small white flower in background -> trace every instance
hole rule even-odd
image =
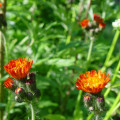
[[[115,28],[120,28],[120,19],[119,19],[115,20],[115,22],[112,22],[112,26]]]

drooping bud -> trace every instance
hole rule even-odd
[[[27,99],[31,101],[33,98],[33,94],[31,92],[27,92],[26,95]]]
[[[34,97],[35,95],[38,99],[41,95],[41,94],[39,89],[36,89],[34,92]]]
[[[15,101],[20,103],[23,102],[22,98],[18,96],[15,96]]]
[[[15,89],[15,93],[19,96],[23,98],[26,96],[25,90],[21,87],[19,87]]]

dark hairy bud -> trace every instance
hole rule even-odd
[[[15,101],[21,103],[23,102],[22,98],[18,96],[15,96]]]
[[[38,99],[41,95],[41,94],[39,89],[36,89],[34,92],[34,97],[35,95]]]
[[[26,95],[27,99],[31,101],[33,98],[33,94],[31,92],[27,92]]]

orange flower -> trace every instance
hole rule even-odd
[[[77,89],[85,91],[91,93],[97,93],[101,91],[110,80],[109,74],[106,75],[106,74],[104,71],[101,75],[101,71],[99,70],[97,75],[97,72],[95,70],[91,70],[91,71],[86,72],[86,75],[84,74],[79,75],[79,77],[81,78],[77,79],[76,86],[75,86]]]
[[[81,27],[84,28],[88,27],[89,19],[84,19],[84,20],[80,22]]]
[[[26,77],[32,65],[33,61],[34,60],[29,59],[28,62],[25,58],[21,59],[23,58],[19,58],[17,61],[17,59],[13,60],[11,60],[8,64],[4,65],[4,69],[14,78],[17,79],[21,79]]]
[[[103,21],[103,19],[99,16],[101,15],[95,14],[94,15],[94,21],[99,22],[97,23],[102,23]]]
[[[2,3],[0,3],[0,7],[2,7]]]
[[[9,77],[4,81],[4,84],[3,85],[7,88],[11,89],[13,86],[14,81]]]
[[[106,24],[104,23],[99,23],[99,27],[101,28],[105,28]]]

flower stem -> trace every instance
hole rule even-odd
[[[94,39],[91,39],[90,42],[89,51],[88,52],[87,61],[90,61],[91,54],[93,45]]]
[[[110,88],[111,86],[114,82],[116,78],[118,72],[120,68],[120,59],[119,61],[114,74],[111,81],[111,84],[107,89],[104,94],[105,99],[106,98],[110,91]]]
[[[112,44],[110,48],[107,56],[103,67],[101,70],[101,71],[105,71],[109,61],[111,57],[116,44],[119,36],[120,32],[119,30],[117,30],[113,39]]]
[[[80,102],[82,94],[82,90],[81,92],[80,90],[78,95],[76,104],[74,114],[74,120],[78,120],[80,115],[79,116],[79,112],[80,108],[79,110],[80,106]]]
[[[108,120],[112,114],[115,110],[116,105],[119,103],[120,99],[120,93],[119,93],[116,98],[111,108],[110,109],[107,113],[104,119],[102,120]]]
[[[4,52],[3,54],[4,50],[3,40],[2,31],[0,31],[0,80],[3,76],[4,72],[3,73],[4,69],[3,71],[4,59]],[[4,82],[0,81],[0,103],[3,103],[4,98],[4,94],[3,83]],[[3,108],[1,108],[0,111],[0,120],[3,120]]]
[[[35,114],[34,107],[32,103],[30,103],[31,113],[31,120],[35,120]]]

